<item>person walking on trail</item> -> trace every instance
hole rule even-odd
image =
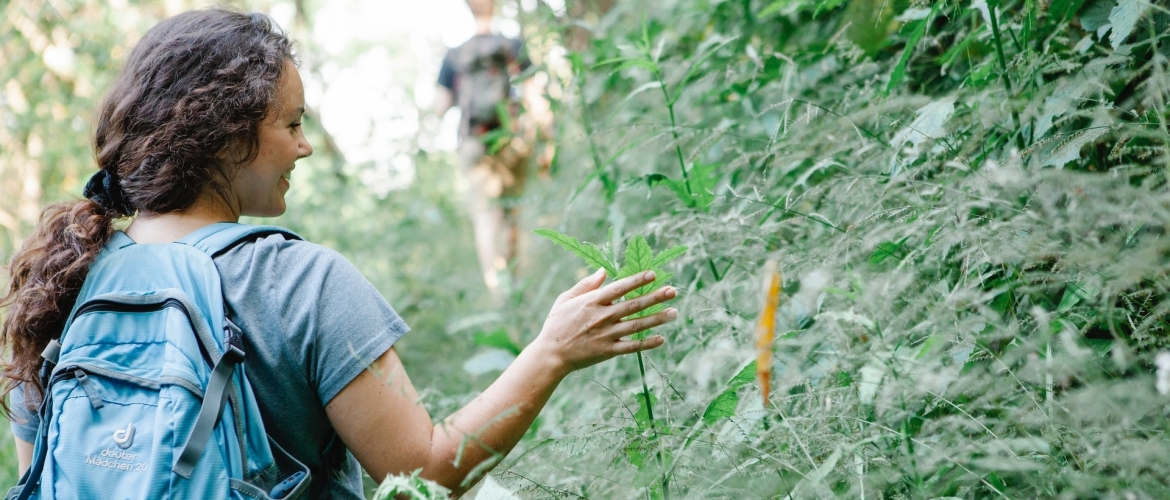
[[[443,60],[438,80],[435,107],[440,116],[453,106],[460,108],[458,161],[470,184],[467,200],[474,232],[477,253],[486,285],[494,293],[499,293],[501,272],[514,265],[518,242],[517,199],[525,184],[530,156],[538,135],[546,135],[552,126],[547,104],[531,77],[522,84],[525,115],[513,120],[517,104],[513,99],[511,80],[529,66],[523,42],[495,34],[492,27],[494,4],[493,0],[468,0],[467,4],[476,21],[476,34],[460,46],[450,50]],[[544,172],[548,167],[553,150],[549,146],[538,159]],[[510,125],[512,130],[501,130]]]
[[[671,286],[629,301],[617,302],[626,293],[654,281],[653,273],[642,273],[606,285],[603,271],[589,276],[556,297],[541,331],[491,386],[453,415],[434,425],[393,347],[409,327],[353,265],[336,252],[276,228],[204,256],[189,245],[222,228],[241,229],[240,216],[281,216],[296,162],[314,151],[300,128],[305,101],[291,42],[266,16],[215,9],[182,13],[152,27],[131,52],[99,109],[94,141],[98,171],[85,187],[86,198],[47,206],[31,236],[11,259],[9,291],[0,301],[7,309],[0,331],[0,350],[7,353],[0,377],[5,416],[11,417],[21,472],[40,473],[41,498],[192,498],[197,475],[179,473],[184,459],[150,462],[175,445],[168,437],[198,434],[175,424],[175,407],[157,394],[202,398],[216,429],[202,454],[195,454],[195,471],[240,462],[242,450],[223,448],[222,440],[237,437],[225,427],[242,423],[246,432],[263,425],[274,456],[280,449],[309,471],[305,490],[258,490],[252,483],[273,481],[281,470],[263,468],[238,481],[223,479],[198,486],[210,498],[304,498],[363,499],[360,466],[376,479],[416,470],[460,495],[518,443],[560,382],[571,372],[620,355],[659,347],[666,341],[658,335],[631,341],[628,336],[676,319],[673,308],[628,322],[621,319],[676,296]],[[192,304],[220,304],[220,319],[211,312],[166,322],[166,330],[192,332],[183,341],[151,342],[154,330],[109,327],[111,321],[145,311],[134,307],[94,316],[81,306],[94,289],[112,283],[161,280],[154,261],[132,262],[118,269],[108,264],[126,254],[199,257],[206,263],[195,275],[223,289],[203,291],[223,301],[191,295]],[[205,385],[140,369],[134,377],[106,369],[42,364],[41,357],[66,359],[78,334],[89,340],[86,353],[106,359],[129,356],[173,370],[176,352],[194,353],[189,363],[240,363],[236,380]],[[208,403],[213,395],[242,392],[261,418],[241,420],[236,397]],[[223,343],[205,344],[221,333],[189,325],[224,323]],[[132,304],[154,299],[148,294],[118,294]],[[155,348],[160,361],[141,356]],[[249,466],[261,458],[250,455],[241,460]],[[149,396],[157,403],[124,400]],[[132,406],[137,418],[122,420]]]

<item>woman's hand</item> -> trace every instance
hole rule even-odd
[[[673,298],[677,295],[674,287],[666,286],[637,298],[617,303],[624,295],[655,280],[654,272],[643,272],[600,288],[606,277],[603,269],[597,271],[558,297],[538,337],[530,347],[540,350],[559,361],[565,373],[587,367],[618,355],[656,348],[664,344],[666,339],[656,335],[640,340],[624,340],[622,338],[677,319],[677,310],[671,308],[650,316],[629,320],[621,319]]]

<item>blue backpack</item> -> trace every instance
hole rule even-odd
[[[298,236],[282,228],[223,223],[202,228],[173,244],[137,244],[118,231],[93,263],[59,341],[52,341],[43,354],[41,419],[32,465],[6,499],[104,498],[133,499],[292,499],[308,490],[310,471],[268,438],[243,366],[242,333],[227,317],[220,278],[212,258],[241,242],[275,232],[300,240]]]

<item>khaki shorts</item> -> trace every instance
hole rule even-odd
[[[528,147],[521,138],[514,138],[493,155],[486,155],[486,146],[476,138],[468,138],[461,143],[459,149],[460,166],[468,177],[472,189],[476,190],[489,199],[505,197],[517,197],[521,195],[526,181],[530,152]]]

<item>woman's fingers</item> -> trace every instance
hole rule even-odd
[[[605,273],[604,269],[598,269],[596,272],[580,281],[570,289],[564,292],[556,299],[555,304],[559,304],[567,301],[584,294],[596,290],[604,281],[605,277]]]
[[[633,340],[619,341],[614,344],[614,350],[616,354],[629,354],[659,347],[665,343],[665,339],[660,336],[652,336],[639,340]]]
[[[616,303],[612,307],[613,311],[609,317],[616,320],[630,316],[652,306],[672,299],[676,297],[677,293],[673,287],[665,286],[655,291],[636,298]]]
[[[603,304],[610,304],[624,296],[628,293],[640,287],[653,282],[656,277],[655,273],[651,271],[646,271],[614,282],[604,287],[597,291],[597,302]]]
[[[611,330],[605,333],[610,337],[619,338],[631,335],[670,322],[677,318],[677,310],[672,308],[644,317],[622,321],[616,324]]]

